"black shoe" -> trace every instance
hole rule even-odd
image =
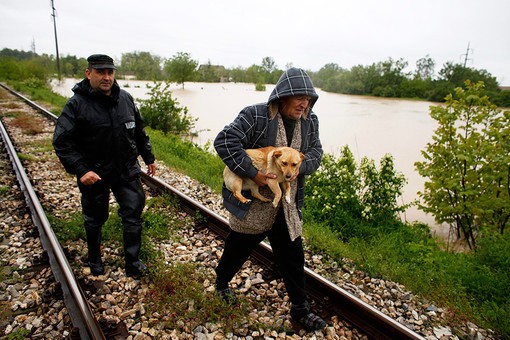
[[[313,331],[322,329],[327,325],[325,321],[319,316],[315,314],[310,312],[309,302],[305,301],[304,303],[299,305],[295,304],[292,305],[290,312],[292,319],[300,324],[309,331]]]
[[[91,272],[92,275],[96,276],[103,275],[105,271],[104,272],[104,267],[101,261],[97,262],[93,262],[89,261],[88,264],[90,268]]]
[[[314,331],[322,329],[327,325],[325,321],[319,316],[311,312],[306,315],[302,317],[298,320],[295,320],[298,322],[302,325],[309,331]]]
[[[137,279],[146,275],[148,271],[148,269],[142,262],[138,261],[136,261],[136,262],[129,265],[126,265],[125,271],[127,276],[130,277],[137,278]]]
[[[224,289],[222,289],[216,290],[216,292],[228,305],[232,305],[236,303],[237,301],[234,291],[228,287]]]

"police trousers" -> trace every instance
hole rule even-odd
[[[138,261],[141,243],[142,221],[141,215],[145,204],[145,194],[139,176],[136,176],[134,179],[126,180],[119,178],[104,178],[92,185],[86,186],[82,184],[78,181],[78,185],[82,195],[81,199],[83,216],[89,250],[89,258],[100,255],[101,230],[109,215],[109,204],[110,190],[114,195],[116,200],[119,205],[118,214],[121,218],[123,229],[123,236],[124,254],[127,268],[131,267],[134,263]]]

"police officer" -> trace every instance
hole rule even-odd
[[[56,153],[67,172],[76,175],[81,195],[82,210],[87,239],[88,253],[88,264],[93,275],[103,275],[105,270],[101,257],[101,230],[108,217],[110,191],[113,193],[119,206],[118,213],[123,223],[123,239],[126,275],[136,277],[143,275],[147,268],[139,259],[142,225],[141,215],[145,204],[145,196],[139,176],[141,170],[138,160],[139,155],[147,166],[147,174],[154,175],[156,170],[155,160],[149,138],[145,131],[140,113],[131,95],[120,88],[115,79],[115,66],[112,58],[103,54],[94,54],[87,58],[88,66],[85,72],[86,77],[73,87],[74,94],[66,104],[59,118],[54,132],[53,145]]]

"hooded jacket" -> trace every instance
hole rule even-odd
[[[66,104],[57,122],[53,138],[53,145],[56,153],[67,172],[74,174],[79,178],[89,171],[95,171],[100,177],[119,176],[124,179],[129,179],[139,174],[141,170],[137,159],[140,154],[146,164],[153,164],[155,159],[149,139],[145,131],[142,119],[131,95],[119,87],[116,81],[113,83],[111,96],[107,96],[99,91],[93,90],[88,79],[84,79],[73,87],[74,94]]]
[[[278,105],[281,98],[292,96],[310,96],[311,100],[308,110],[301,118],[301,152],[306,156],[300,167],[297,182],[297,194],[296,203],[300,218],[302,218],[302,207],[304,203],[304,193],[305,175],[309,175],[318,169],[323,155],[323,151],[319,136],[319,125],[317,116],[313,113],[312,108],[317,100],[318,96],[310,79],[306,72],[297,68],[291,68],[283,73],[269,97],[267,102],[249,106],[243,109],[232,123],[225,127],[216,137],[214,143],[215,149],[225,164],[240,177],[253,179],[257,175],[258,171],[253,165],[251,160],[244,150],[249,149],[275,145],[278,127],[278,119],[274,119],[278,113]],[[250,203],[244,204],[237,200],[229,190],[223,184],[222,195],[225,208],[239,219],[243,219],[250,207]],[[251,197],[250,191],[242,193],[247,197]]]

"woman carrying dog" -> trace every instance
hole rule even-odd
[[[319,137],[317,116],[311,110],[318,98],[310,78],[304,70],[292,67],[283,73],[269,97],[267,103],[257,104],[244,108],[233,122],[224,128],[217,136],[214,142],[214,147],[228,168],[240,177],[252,179],[260,187],[260,193],[266,197],[273,197],[272,192],[266,186],[268,178],[276,178],[274,174],[265,174],[254,167],[245,150],[271,146],[289,146],[303,153],[305,157],[296,174],[291,179],[291,201],[281,200],[277,208],[273,207],[272,203],[253,199],[248,203],[240,203],[224,185],[222,194],[224,205],[230,214],[231,231],[226,240],[224,251],[216,269],[216,291],[230,304],[236,303],[235,295],[229,286],[230,282],[248,258],[255,247],[267,236],[272,248],[275,261],[278,266],[291,302],[290,316],[310,331],[321,329],[326,326],[326,322],[317,315],[311,312],[305,291],[304,256],[302,241],[302,208],[304,201],[304,191],[305,177],[318,169],[324,152]],[[249,197],[249,192],[244,193]]]

